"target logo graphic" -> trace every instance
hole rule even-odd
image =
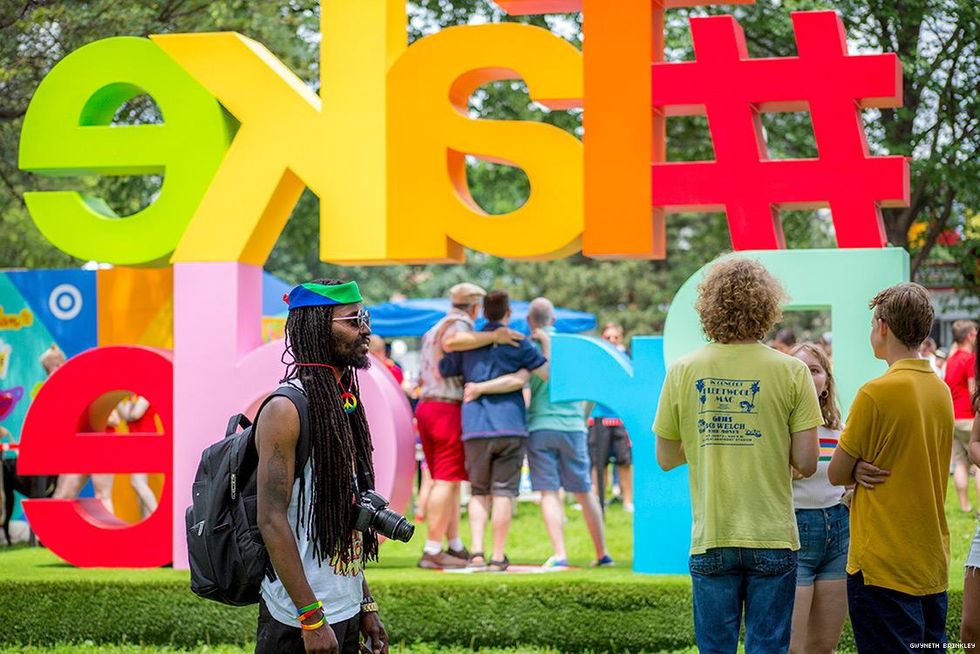
[[[49,308],[52,314],[57,318],[61,320],[71,320],[78,316],[82,309],[83,303],[81,292],[73,284],[61,284],[54,288],[49,297]]]

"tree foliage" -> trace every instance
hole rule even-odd
[[[865,112],[869,146],[874,153],[912,156],[912,205],[883,211],[889,242],[912,250],[916,267],[936,252],[961,266],[961,286],[978,285],[975,273],[980,244],[965,222],[977,209],[976,159],[978,6],[971,0],[760,0],[754,5],[669,10],[666,46],[668,60],[693,59],[687,18],[708,13],[734,13],[744,28],[752,57],[794,55],[790,10],[837,8],[845,21],[851,52],[897,52],[904,65],[904,108]],[[0,266],[58,267],[78,264],[46,243],[28,217],[22,201],[23,191],[61,187],[82,188],[100,195],[124,216],[149,203],[160,179],[138,177],[56,180],[24,174],[16,168],[17,134],[32,91],[56,61],[82,44],[112,35],[235,29],[264,43],[312,87],[318,84],[318,3],[314,1],[189,0],[57,2],[0,0]],[[554,262],[514,262],[469,251],[466,264],[447,266],[394,266],[350,269],[321,263],[318,256],[318,200],[312,193],[303,194],[266,267],[290,281],[321,276],[358,277],[371,301],[382,301],[400,294],[411,297],[442,295],[451,284],[466,279],[485,285],[510,288],[518,298],[546,294],[562,306],[596,312],[601,320],[618,320],[633,332],[656,332],[662,327],[666,307],[681,283],[701,265],[731,247],[724,215],[686,214],[668,216],[668,258],[664,261],[593,261],[578,255]],[[581,46],[580,15],[506,17],[490,0],[416,0],[409,3],[408,39],[412,41],[445,27],[475,22],[512,20],[546,27]],[[581,111],[549,111],[530,101],[523,82],[492,83],[475,92],[470,107],[477,117],[548,122],[581,137]],[[518,169],[470,159],[467,170],[473,196],[489,214],[507,213],[524,203],[530,191],[527,177]],[[816,156],[812,127],[806,114],[769,114],[764,117],[768,146],[775,157]],[[669,160],[713,159],[710,136],[703,116],[668,119],[668,156]],[[833,247],[833,231],[828,212],[783,212],[783,222],[789,247]],[[152,104],[135,102],[120,111],[119,121],[154,121]],[[909,229],[923,223],[920,237],[910,243]]]

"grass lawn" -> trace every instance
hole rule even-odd
[[[564,580],[580,579],[624,581],[628,580],[661,579],[665,577],[638,576],[632,574],[632,515],[624,513],[620,504],[614,504],[607,509],[607,545],[616,561],[616,567],[593,569],[588,565],[596,557],[580,511],[567,506],[566,545],[571,565],[581,569],[547,575]],[[168,568],[134,570],[105,568],[81,569],[66,564],[48,550],[38,548],[16,547],[8,550],[0,549],[0,580],[35,581],[53,581],[76,580],[141,582],[186,580],[189,573]],[[370,565],[368,579],[430,582],[438,580],[451,583],[484,583],[489,574],[469,575],[445,574],[418,569],[417,564],[426,535],[424,523],[417,523],[416,534],[410,543],[388,541],[383,545],[379,563]],[[521,501],[513,523],[509,540],[508,555],[512,562],[539,565],[551,555],[551,548],[537,504]],[[542,575],[507,575],[508,582],[530,577],[540,579]],[[469,547],[469,527],[464,516],[462,528],[464,540]],[[682,582],[684,576],[669,577]]]
[[[0,648],[0,654],[174,654],[191,652],[195,654],[252,654],[254,647],[250,646],[245,647],[226,645],[204,645],[198,648],[180,649],[161,647],[130,645],[65,645],[45,648],[35,647]],[[422,644],[407,646],[394,645],[390,649],[391,654],[468,654],[473,649],[462,647],[439,647]],[[478,650],[483,654],[554,654],[559,650],[533,647],[516,647],[514,648],[482,648]],[[662,651],[649,654],[697,654],[696,648]]]
[[[565,580],[577,579],[644,582],[651,579],[684,581],[686,576],[660,576],[634,575],[631,570],[632,560],[632,515],[625,513],[619,503],[608,507],[606,520],[608,548],[617,563],[614,568],[592,569],[588,566],[595,556],[581,513],[568,506],[566,512],[568,519],[565,529],[566,546],[570,562],[577,570],[550,575]],[[62,581],[66,579],[133,582],[144,581],[184,581],[188,573],[167,568],[139,570],[115,569],[79,569],[68,565],[46,550],[16,547],[9,549],[0,549],[0,579],[50,581]],[[370,566],[369,579],[387,579],[431,581],[437,578],[447,581],[464,583],[475,578],[486,580],[486,575],[446,575],[418,569],[417,564],[426,535],[425,523],[417,523],[416,534],[410,543],[388,542],[382,547],[380,563]],[[536,503],[520,502],[510,532],[508,554],[512,562],[539,565],[552,554],[551,547]],[[950,588],[961,590],[963,586],[963,568],[977,523],[973,514],[960,512],[950,478],[946,504],[951,546]],[[462,528],[464,542],[470,547],[469,528],[464,514]],[[970,498],[975,509],[980,508],[973,483],[970,484]],[[519,579],[538,575],[508,575],[506,580],[520,583]]]
[[[566,544],[573,571],[548,574],[445,574],[420,570],[416,565],[425,537],[425,525],[419,523],[413,543],[385,543],[379,564],[371,565],[368,573],[393,634],[393,654],[455,654],[471,650],[463,644],[502,654],[534,654],[567,650],[607,650],[695,652],[682,648],[692,641],[689,577],[681,576],[634,575],[631,570],[632,516],[613,504],[606,513],[609,550],[618,563],[614,568],[592,569],[588,564],[595,556],[580,512],[567,506]],[[12,619],[8,639],[0,632],[0,652],[105,652],[115,654],[188,651],[162,645],[99,645],[94,643],[168,643],[191,647],[190,651],[228,654],[251,651],[248,642],[254,632],[254,607],[233,610],[196,599],[187,590],[188,573],[167,568],[140,570],[74,569],[43,548],[0,549],[0,585],[5,585],[7,598],[0,597],[0,624]],[[963,586],[963,566],[977,522],[973,515],[959,511],[951,481],[946,506],[951,535],[950,587],[953,592],[948,623],[951,636],[957,632],[960,611],[958,592]],[[514,563],[539,565],[552,553],[537,504],[521,502],[512,529],[508,554]],[[66,621],[49,624],[39,617],[60,607]],[[627,614],[634,625],[630,631],[621,631]],[[119,613],[118,606],[132,606],[135,612]],[[35,647],[14,647],[25,642],[43,643]],[[462,536],[469,546],[465,517]],[[971,501],[980,507],[971,483]],[[24,615],[25,605],[37,610]],[[76,641],[75,645],[46,645]],[[213,642],[239,645],[202,645]]]

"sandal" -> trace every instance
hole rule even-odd
[[[470,555],[468,559],[470,568],[479,569],[485,569],[487,566],[487,562],[482,552],[475,552]]]
[[[503,560],[499,561],[494,560],[490,560],[487,566],[487,572],[505,572],[511,563],[508,558],[505,554]]]

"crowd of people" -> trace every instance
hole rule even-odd
[[[973,462],[980,462],[977,323],[960,320],[953,325],[954,348],[941,363],[928,339],[936,317],[928,291],[913,282],[892,286],[871,298],[870,348],[889,369],[860,387],[843,422],[834,379],[830,334],[800,344],[789,330],[781,330],[772,344],[762,342],[780,320],[786,294],[777,280],[754,259],[731,258],[713,265],[699,286],[696,308],[709,344],[675,361],[668,370],[654,424],[656,459],[664,471],[687,465],[692,511],[690,559],[695,636],[701,652],[736,652],[743,623],[746,652],[833,652],[848,613],[859,652],[908,651],[945,644],[950,545],[944,502],[951,469],[962,511],[972,512],[967,489]],[[603,517],[607,468],[612,462],[627,511],[632,508],[631,442],[620,420],[605,407],[551,401],[549,383],[555,306],[543,296],[529,303],[528,338],[512,328],[509,294],[463,282],[450,289],[451,309],[422,339],[419,399],[415,415],[431,483],[420,508],[428,527],[419,566],[428,569],[472,568],[503,573],[508,569],[507,541],[525,459],[553,552],[543,567],[568,567],[563,529],[565,495],[579,502],[593,545],[595,566],[615,565],[605,541]],[[273,572],[262,581],[257,639],[259,652],[337,651],[387,653],[387,636],[363,572],[365,562],[377,558],[379,536],[404,518],[396,514],[377,520],[386,503],[376,500],[370,429],[358,397],[357,370],[366,368],[372,355],[398,378],[402,371],[387,355],[383,340],[375,338],[356,283],[322,280],[297,286],[288,295],[284,385],[298,390],[302,401],[275,392],[256,416],[257,479],[256,518]],[[974,646],[980,635],[980,526],[966,562],[961,639]],[[105,431],[125,422],[133,432],[158,432],[146,399],[129,395],[110,414]],[[464,544],[460,532],[462,483],[469,483],[470,544]],[[56,497],[75,496],[84,479],[64,474],[54,492]],[[147,514],[157,502],[144,479],[134,475],[133,485]],[[601,332],[613,348],[625,349],[623,329],[610,323]],[[41,361],[49,373],[65,360],[49,351]]]
[[[717,264],[701,284],[696,308],[710,344],[672,364],[662,392],[655,425],[658,461],[665,470],[688,464],[693,517],[690,569],[694,585],[694,615],[700,651],[734,651],[744,619],[746,651],[834,652],[849,611],[859,651],[910,651],[921,643],[944,643],[950,537],[945,516],[945,492],[951,470],[962,511],[972,511],[966,487],[980,457],[980,430],[974,423],[978,401],[975,321],[961,320],[952,324],[953,348],[937,361],[931,334],[935,316],[929,292],[915,283],[891,287],[872,299],[871,347],[876,357],[888,363],[888,373],[863,385],[843,422],[832,365],[832,334],[801,343],[791,329],[780,329],[770,343],[763,342],[781,318],[785,295],[779,283],[758,263],[742,258]],[[473,568],[500,571],[508,569],[506,544],[522,463],[526,460],[553,550],[544,567],[569,566],[563,535],[565,493],[579,503],[595,548],[594,566],[614,564],[605,544],[603,518],[607,463],[614,462],[626,510],[632,510],[631,444],[620,420],[599,404],[587,414],[582,403],[552,403],[549,397],[549,359],[555,307],[544,297],[532,301],[528,313],[529,339],[508,328],[508,294],[462,283],[451,290],[452,310],[423,337],[417,423],[432,483],[418,510],[429,526],[419,567],[433,569]],[[980,528],[967,564],[962,637],[976,643],[980,628]],[[468,480],[472,486],[468,509],[472,539],[467,548],[460,536],[460,485]],[[600,333],[612,346],[624,351],[622,328],[610,323]],[[491,520],[490,552],[485,552],[485,527]],[[478,332],[474,326],[481,306],[486,323]]]
[[[954,437],[966,442],[971,459],[980,461],[980,426],[973,421],[980,398],[976,390],[975,323],[961,322],[953,329],[962,349],[961,370],[945,385],[919,350],[934,325],[934,309],[927,290],[911,282],[887,288],[872,299],[871,347],[876,357],[888,363],[887,373],[862,385],[842,426],[830,355],[817,344],[788,345],[782,353],[760,343],[780,318],[784,293],[778,282],[756,261],[734,258],[715,265],[701,283],[696,307],[710,343],[670,366],[654,424],[658,462],[665,471],[686,463],[690,480],[693,520],[690,563],[696,637],[700,651],[735,652],[744,617],[746,651],[834,652],[848,612],[859,652],[909,652],[945,644],[950,548],[945,502]],[[975,645],[980,608],[980,584],[973,579],[980,564],[980,538],[976,538],[967,563],[961,638]]]

